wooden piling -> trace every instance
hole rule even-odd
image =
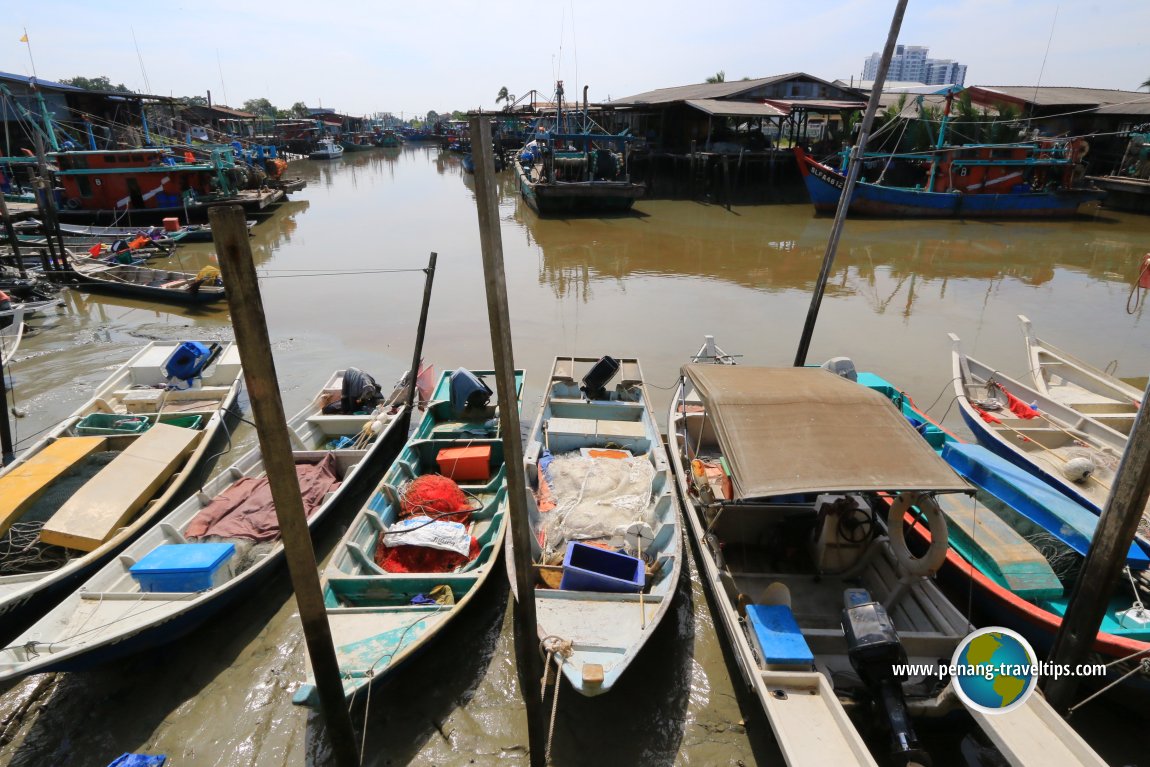
[[[475,167],[475,185],[492,348],[496,373],[501,432],[504,436],[504,447],[516,585],[515,622],[517,658],[527,714],[530,763],[533,767],[544,767],[547,749],[545,712],[535,686],[537,680],[542,679],[544,668],[539,648],[534,593],[534,571],[531,558],[532,537],[526,500],[526,487],[512,344],[493,158],[490,153],[490,119],[480,114],[470,116],[470,129],[473,140]]]
[[[14,228],[9,210],[2,194],[0,194],[0,217],[11,248],[15,264],[19,272],[21,278],[26,278],[27,276],[20,250],[17,235]]]
[[[1086,662],[1112,595],[1119,583],[1127,554],[1134,539],[1150,494],[1150,419],[1143,408],[1139,412],[1124,454],[1112,484],[1112,488],[1081,570],[1075,581],[1069,602],[1049,657],[1051,664],[1068,664],[1070,668]],[[1049,676],[1043,679],[1043,690],[1050,705],[1063,712],[1070,707],[1081,680],[1077,675],[1067,674],[1059,677]],[[1136,665],[1142,658],[1133,658]],[[1143,401],[1150,393],[1149,386]]]
[[[431,252],[426,270],[425,287],[417,330],[412,362],[407,397],[408,406],[405,410],[408,427],[404,432],[409,429],[413,410],[417,407],[416,391],[417,381],[421,363],[423,346],[437,259],[437,252]]]
[[[7,375],[5,366],[0,366],[0,401],[5,409],[3,415],[0,419],[0,466],[8,465],[15,457],[11,426],[9,420],[11,410],[8,404],[8,392]]]
[[[340,767],[356,767],[359,763],[358,749],[344,693],[321,590],[316,559],[297,480],[290,440],[272,355],[269,336],[243,210],[240,205],[214,206],[208,211],[211,226],[261,450],[280,528],[284,549],[318,693],[336,763]]]

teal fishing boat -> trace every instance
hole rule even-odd
[[[346,696],[366,695],[371,685],[388,676],[429,644],[465,608],[497,568],[507,525],[506,466],[496,407],[489,403],[492,393],[482,379],[493,372],[459,370],[442,376],[420,425],[350,525],[323,573],[323,595]],[[302,684],[292,700],[299,705],[319,705],[313,683]],[[517,394],[522,391],[524,371],[516,371]]]

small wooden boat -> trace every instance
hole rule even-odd
[[[539,638],[574,689],[587,697],[607,693],[636,657],[665,616],[678,586],[683,558],[680,507],[659,430],[656,426],[638,360],[557,357],[542,404],[528,440],[525,458],[530,494],[530,515],[540,550],[532,552],[538,580],[534,592]],[[509,542],[506,559],[513,592],[516,584],[512,546]],[[619,384],[607,391],[605,376],[614,368],[621,372]],[[575,376],[590,369],[582,387]]]
[[[1127,435],[1113,429],[964,354],[957,336],[950,333],[955,391],[963,420],[979,442],[998,455],[1033,474],[1095,513],[1100,513],[1108,498],[1117,468],[1126,447]]]
[[[1143,392],[1119,379],[1036,337],[1030,319],[1020,314],[1034,388],[1051,399],[1064,405],[1083,416],[1124,434],[1128,435],[1134,424],[1143,396]]]
[[[474,375],[462,369],[442,376],[422,421],[352,522],[323,571],[323,589],[328,618],[346,696],[367,695],[373,684],[393,673],[421,650],[464,610],[498,566],[506,528],[506,468],[496,409],[484,396],[456,398],[456,382],[471,381]],[[295,692],[293,703],[318,706],[316,688],[308,681]],[[522,391],[523,372],[516,371],[517,391]],[[436,497],[418,488],[436,487]],[[429,548],[429,541],[453,550]],[[490,371],[475,371],[474,376],[491,375]],[[435,540],[415,535],[422,530]]]
[[[284,551],[266,481],[261,451],[257,447],[208,482],[130,545],[0,653],[0,682],[32,673],[85,668],[168,642],[186,633],[222,609],[251,593],[276,572]],[[362,414],[328,414],[324,409],[345,394],[343,369],[336,372],[309,405],[287,423],[296,447],[293,451],[310,529],[317,530],[344,502],[361,496],[373,473],[377,476],[400,448],[399,424],[406,423],[401,402],[407,391],[400,389],[370,412]],[[190,563],[207,562],[199,576],[174,574],[171,561],[190,569]],[[149,566],[149,562],[167,558],[166,567]]]
[[[891,763],[921,763],[927,757],[913,730],[912,717],[937,716],[953,709],[954,683],[926,686],[892,676],[892,662],[933,664],[952,656],[972,627],[928,577],[945,562],[949,530],[936,498],[971,491],[882,396],[823,370],[807,368],[755,368],[714,363],[685,365],[669,412],[669,451],[704,580],[742,676],[763,706],[785,761],[790,767],[878,763],[843,704],[848,700],[856,718],[885,717]],[[1014,709],[992,716],[973,714],[974,721],[1012,764],[1104,764],[1038,695],[1032,695]],[[912,506],[926,515],[933,536],[927,553],[917,558],[903,540],[903,518]],[[868,655],[880,633],[889,658]]]
[[[920,411],[910,397],[874,373],[859,372],[857,382],[888,397],[932,447],[963,477],[980,489],[977,497],[940,505],[948,521],[951,547],[939,576],[957,594],[968,595],[978,613],[997,625],[1013,629],[1025,636],[1041,654],[1049,651],[1066,610],[1078,565],[1089,547],[1099,517],[1018,467],[978,445],[964,443]],[[1140,617],[1127,581],[1122,582],[1109,605],[1092,649],[1108,663],[1126,659],[1127,665],[1117,664],[1115,679],[1150,651],[1150,612]],[[1132,544],[1126,562],[1133,572],[1146,571],[1150,561],[1140,547]],[[930,533],[919,519],[909,519],[912,537],[929,546]],[[1150,594],[1138,593],[1140,601],[1150,601]],[[1140,592],[1146,588],[1143,582],[1135,581]]]
[[[355,135],[357,136],[350,136],[340,141],[339,144],[345,152],[357,152],[368,151],[377,147],[366,137]]]
[[[0,472],[0,551],[0,615],[3,619],[2,637],[10,638],[104,564],[162,516],[193,487],[211,451],[212,440],[223,427],[225,414],[235,406],[242,379],[238,350],[233,345],[205,342],[153,342],[142,349],[100,385],[91,399]],[[168,389],[174,385],[191,385],[183,389]]]
[[[0,368],[7,366],[18,350],[23,335],[24,327],[23,319],[26,313],[25,307],[19,306],[0,313]]]
[[[133,264],[108,263],[72,258],[71,262],[75,283],[81,290],[184,304],[204,304],[219,301],[225,298],[225,290],[218,276],[200,275]]]
[[[345,148],[331,138],[326,138],[319,141],[314,149],[309,153],[308,158],[315,160],[322,160],[337,159],[343,155]]]

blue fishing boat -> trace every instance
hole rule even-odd
[[[953,94],[949,92],[936,145],[929,153],[865,154],[864,167],[877,164],[882,170],[877,181],[858,180],[851,196],[849,213],[882,217],[1049,218],[1074,215],[1082,204],[1102,199],[1105,193],[1085,184],[1086,172],[1083,160],[1090,147],[1084,139],[1046,138],[1007,144],[947,145],[945,139]],[[835,213],[845,184],[850,149],[843,149],[836,169],[813,158],[799,145],[793,149],[803,178],[816,212]],[[892,164],[897,164],[905,181],[900,185],[882,184],[881,178]],[[917,179],[913,185],[906,182],[906,178]]]
[[[442,376],[424,418],[351,524],[323,572],[323,595],[345,693],[349,698],[368,693],[372,685],[396,671],[418,653],[456,617],[460,615],[497,568],[507,525],[506,469],[496,407],[488,403],[492,393],[481,378],[493,372],[459,370]],[[319,705],[317,692],[311,682],[301,685],[292,699],[297,705]],[[522,391],[523,371],[516,371],[517,393]]]

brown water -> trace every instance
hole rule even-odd
[[[639,356],[662,420],[678,368],[708,333],[750,363],[791,364],[831,224],[803,205],[734,208],[679,201],[641,202],[631,218],[541,221],[518,199],[508,174],[500,180],[502,230],[517,364],[528,369],[524,420],[533,416],[552,357],[558,354]],[[1104,212],[1092,218],[1055,223],[848,222],[809,355],[811,362],[843,354],[895,382],[954,429],[964,431],[951,404],[948,332],[956,332],[972,355],[1019,377],[1027,372],[1016,314],[1028,314],[1042,337],[1124,377],[1144,377],[1150,367],[1150,347],[1141,310],[1130,316],[1123,307],[1142,254],[1150,249],[1150,218]],[[253,243],[286,411],[299,409],[335,368],[355,364],[390,382],[409,365],[422,284],[429,251],[440,254],[424,356],[440,370],[491,365],[472,179],[463,173],[458,158],[426,147],[359,153],[331,163],[303,161],[291,166],[310,186],[254,231]],[[320,720],[290,705],[290,694],[303,675],[304,660],[294,603],[282,582],[167,648],[93,671],[32,678],[0,697],[0,762],[16,765],[105,765],[125,750],[170,754],[173,765],[296,765],[325,763]],[[762,713],[736,681],[699,586],[693,577],[651,643],[611,695],[590,701],[562,692],[553,746],[556,764],[781,764]],[[507,586],[496,580],[425,656],[376,691],[356,721],[367,722],[367,764],[526,764],[526,735],[511,638]],[[160,310],[141,302],[68,293],[60,313],[34,322],[13,369],[18,437],[25,444],[88,398],[94,387],[146,340],[231,337],[226,309]],[[1117,764],[1144,758],[1104,702],[1078,722],[1085,736]],[[183,248],[178,263],[191,272],[210,261],[210,245]],[[242,426],[220,468],[255,443],[251,427]]]

